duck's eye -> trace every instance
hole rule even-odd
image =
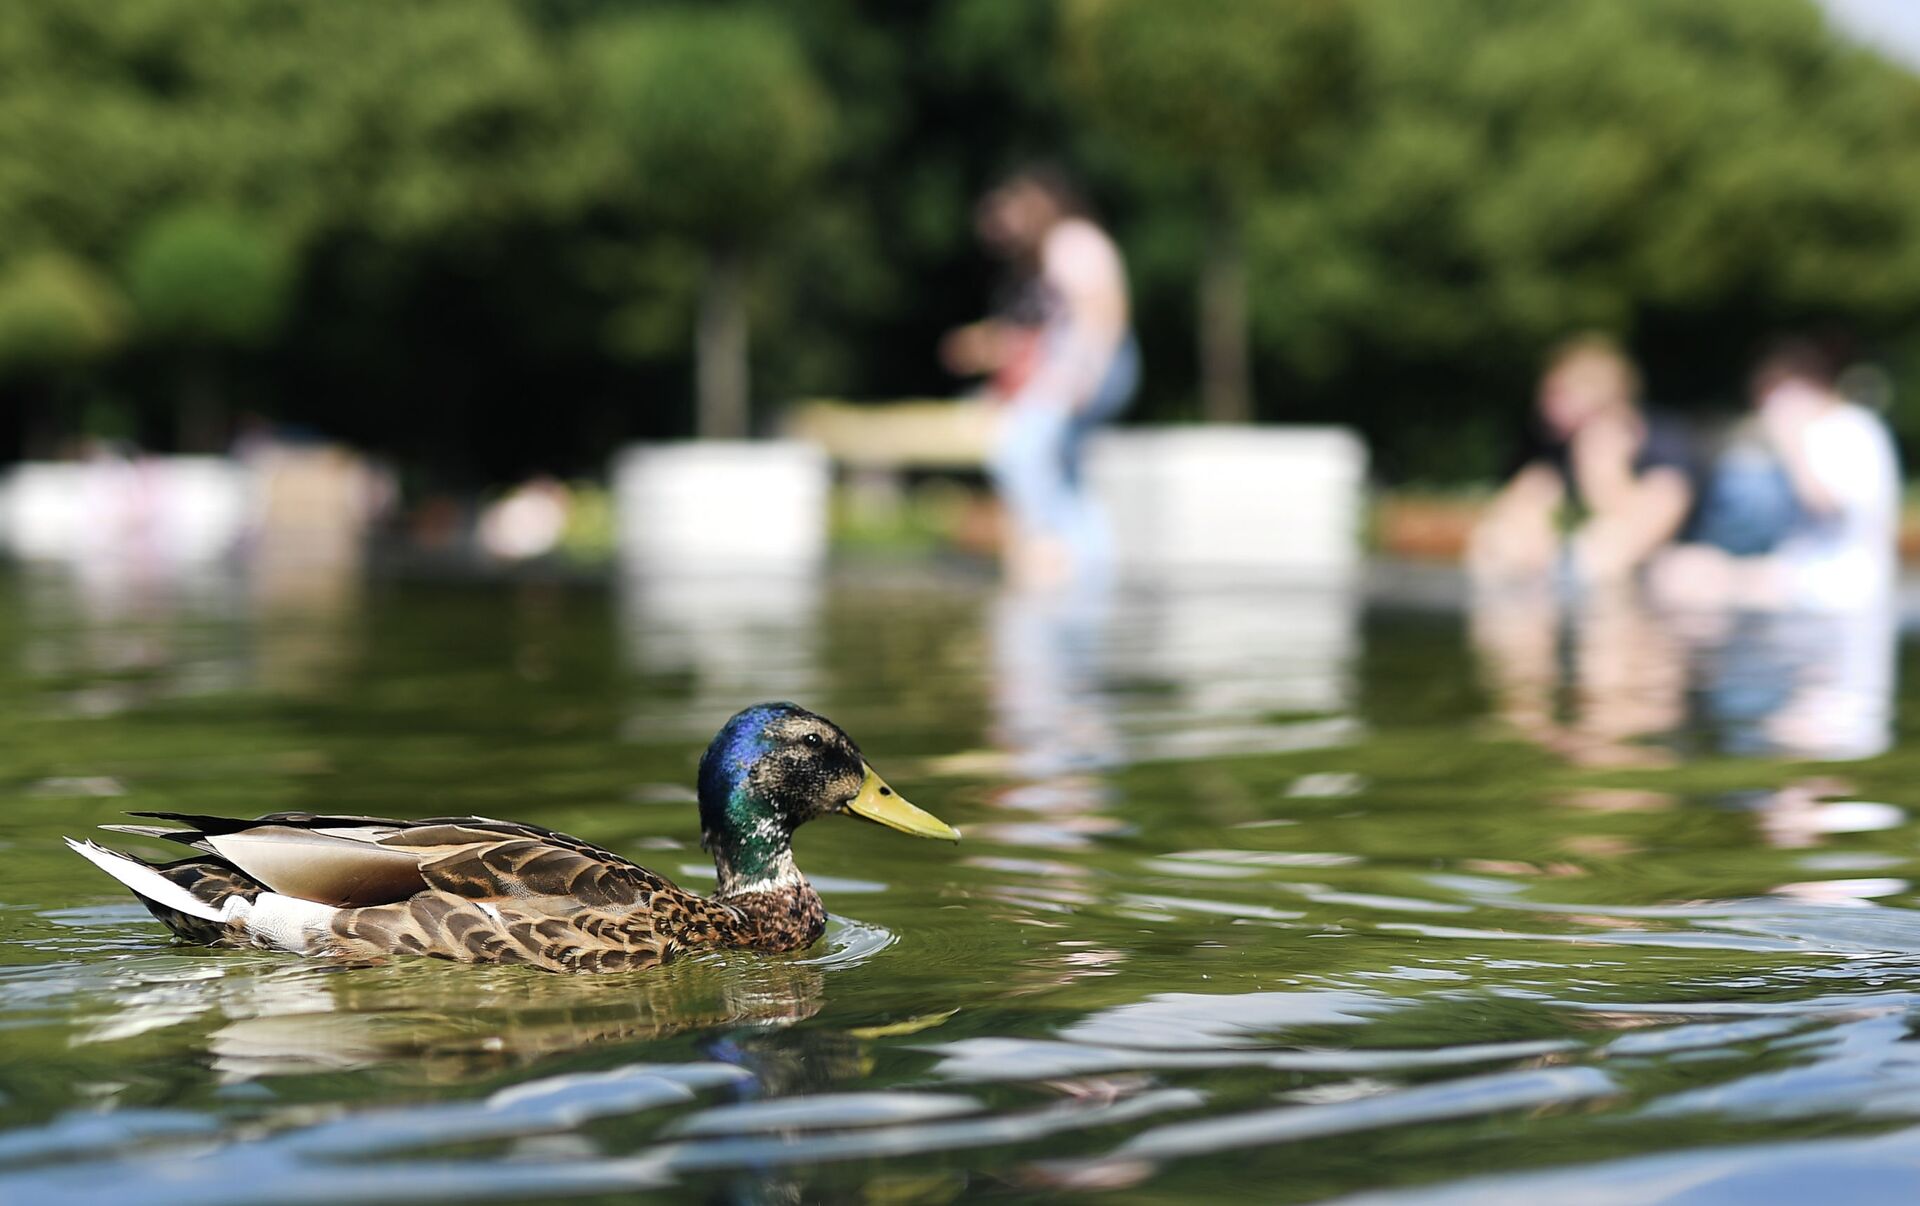
[[[819,734],[813,732],[809,732],[804,734],[802,739],[806,745],[816,748],[822,746],[822,739]]]

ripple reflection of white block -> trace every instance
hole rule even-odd
[[[830,463],[817,447],[803,442],[716,442],[634,446],[619,454],[613,472],[617,512],[622,645],[629,665],[645,674],[689,674],[694,700],[638,706],[627,724],[631,735],[707,729],[744,702],[763,697],[807,697],[817,684],[816,628],[826,547]]]
[[[1258,589],[1151,589],[1135,591],[1124,601],[1111,651],[1116,673],[1175,687],[1178,711],[1192,716],[1245,719],[1271,713],[1336,713],[1352,706],[1353,664],[1360,650],[1358,589],[1351,583],[1335,582],[1317,586],[1289,582]]]
[[[1258,573],[1310,577],[1350,573],[1358,568],[1367,454],[1361,438],[1345,428],[1301,426],[1284,428],[1206,427],[1115,430],[1099,435],[1089,449],[1088,478],[1111,524],[1118,567],[1128,576],[1153,578],[1171,571]]]
[[[816,649],[823,598],[821,578],[811,575],[751,576],[625,573],[617,579],[621,642],[628,664],[646,674],[694,676],[695,686],[730,698],[755,692],[803,695],[818,686]]]

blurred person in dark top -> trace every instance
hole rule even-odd
[[[975,214],[982,244],[1012,265],[1017,279],[996,317],[952,331],[942,343],[943,361],[962,375],[990,374],[990,390],[1006,405],[989,468],[1010,516],[1006,562],[1015,579],[1028,582],[1055,582],[1103,568],[1108,556],[1105,526],[1081,483],[1081,461],[1086,439],[1098,425],[1116,416],[1132,398],[1139,376],[1138,348],[1130,328],[1130,300],[1123,259],[1114,241],[1092,218],[1072,183],[1057,169],[1039,165],[1020,170],[985,195]]]
[[[1679,421],[1645,412],[1639,402],[1641,383],[1637,368],[1618,343],[1603,335],[1584,333],[1560,344],[1550,353],[1538,389],[1531,442],[1522,463],[1485,512],[1468,543],[1468,565],[1475,578],[1484,582],[1542,581],[1563,575],[1584,586],[1623,582],[1680,533],[1694,504],[1696,472],[1692,438]],[[1563,515],[1570,509],[1581,517],[1571,532],[1563,532]]]
[[[1891,599],[1897,573],[1897,543],[1901,498],[1901,473],[1891,436],[1877,414],[1839,393],[1834,358],[1814,342],[1799,339],[1780,342],[1758,362],[1749,383],[1754,412],[1746,442],[1721,458],[1692,542],[1662,555],[1651,581],[1662,600],[1677,606],[1777,608],[1824,611],[1879,607]]]

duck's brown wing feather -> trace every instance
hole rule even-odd
[[[649,908],[656,895],[681,893],[669,881],[626,860],[602,851],[576,849],[536,837],[516,837],[487,843],[457,847],[419,865],[428,886],[470,899],[493,900],[552,897],[589,909],[630,911]]]
[[[736,910],[680,890],[663,878],[615,856],[569,848],[530,835],[448,848],[418,866],[427,888],[399,903],[341,911],[334,931],[349,943],[364,943],[380,950],[418,953],[471,962],[527,963],[551,970],[601,972],[646,967],[664,962],[686,946],[710,945],[723,930],[730,933],[744,923]]]
[[[165,837],[218,855],[277,892],[332,905],[361,906],[398,902],[430,889],[481,901],[553,896],[593,908],[644,909],[657,892],[679,893],[669,881],[606,849],[540,826],[471,816],[402,821],[385,818],[285,812],[244,821],[182,813],[137,813],[191,826],[178,832],[142,828],[144,836]]]

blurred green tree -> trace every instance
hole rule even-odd
[[[1387,478],[1456,479],[1495,473],[1542,346],[1576,325],[1610,326],[1643,352],[1658,399],[1733,403],[1752,343],[1783,325],[1848,325],[1910,383],[1920,360],[1920,82],[1831,34],[1811,0],[1554,0],[1219,0],[1200,9],[1153,0],[717,1],[696,13],[660,0],[367,0],[155,0],[118,4],[10,0],[0,24],[0,260],[10,278],[35,262],[62,264],[115,298],[90,265],[124,266],[163,213],[239,213],[291,258],[282,319],[223,357],[263,410],[381,450],[433,483],[474,485],[539,469],[593,472],[618,440],[683,432],[690,395],[732,397],[707,412],[740,414],[750,310],[754,380],[760,395],[903,396],[950,389],[931,352],[940,330],[971,315],[993,284],[967,222],[975,192],[1016,161],[1048,155],[1077,166],[1129,257],[1148,375],[1142,418],[1189,414],[1198,380],[1214,414],[1236,414],[1257,371],[1256,417],[1349,422],[1367,434]],[[181,399],[153,386],[156,368],[206,340],[141,308],[140,338],[121,341],[125,320],[66,328],[110,336],[75,346],[51,334],[12,344],[62,366],[0,376],[0,457],[21,450],[27,404],[75,429],[79,408],[46,406],[49,386],[125,402],[136,436],[168,445]],[[9,330],[31,331],[51,286],[11,287]],[[1192,338],[1195,284],[1202,280],[1204,346]],[[1895,411],[1920,438],[1920,406]],[[1233,320],[1243,279],[1249,326]]]
[[[635,194],[645,214],[701,242],[707,256],[695,335],[696,416],[699,435],[710,438],[744,437],[750,422],[748,276],[750,252],[778,230],[827,152],[832,125],[827,100],[791,31],[774,16],[757,10],[669,8],[635,15],[587,30],[584,46],[608,121],[630,157]]]
[[[18,0],[0,26],[0,142],[10,167],[0,174],[0,212],[11,239],[23,244],[54,243],[104,255],[125,246],[159,209],[191,201],[255,214],[299,245],[332,231],[354,229],[385,238],[438,241],[533,214],[575,216],[604,183],[590,143],[567,135],[577,118],[566,80],[512,0],[421,0],[401,6],[359,0],[307,6],[244,0],[148,0],[139,4],[74,7],[55,0]]]
[[[292,261],[280,241],[256,222],[237,213],[205,208],[184,208],[159,215],[141,234],[131,249],[125,269],[130,295],[147,330],[156,336],[192,345],[255,346],[271,336],[285,314],[292,278]]]
[[[125,274],[131,299],[147,336],[170,348],[186,366],[178,415],[180,447],[196,450],[215,450],[226,437],[227,400],[223,395],[221,361],[229,351],[260,346],[275,334],[286,312],[293,283],[293,262],[281,240],[254,220],[231,211],[190,206],[160,214],[139,234],[126,259]]]
[[[110,280],[82,261],[58,252],[41,252],[7,265],[0,273],[0,378],[77,367],[96,360],[116,348],[124,336],[126,323],[125,304]]]
[[[23,447],[40,454],[49,450],[61,427],[61,399],[72,396],[75,375],[115,350],[124,338],[127,322],[125,302],[110,280],[86,263],[60,252],[45,251],[30,254],[0,268],[0,385],[16,395]]]
[[[306,311],[267,340],[259,355],[264,406],[297,412],[369,443],[390,441],[430,459],[455,453],[466,430],[453,423],[464,384],[447,403],[435,386],[455,380],[491,333],[445,332],[435,322],[484,275],[503,296],[517,292],[500,268],[503,249],[533,231],[584,225],[608,193],[617,165],[580,122],[581,90],[514,0],[423,0],[399,6],[368,0],[297,6],[251,0],[144,0],[140,4],[73,7],[54,0],[19,0],[0,21],[0,224],[13,248],[59,248],[90,259],[121,262],[166,211],[196,209],[245,213],[294,258],[302,285],[285,304]],[[525,307],[513,328],[541,333],[547,307]],[[205,340],[195,323],[140,343]]]
[[[1242,225],[1248,206],[1265,193],[1296,184],[1305,152],[1349,103],[1356,69],[1354,21],[1348,0],[1216,0],[1202,11],[1158,0],[1065,0],[1063,40],[1065,78],[1090,113],[1136,147],[1137,154],[1183,165],[1199,177],[1211,232],[1199,270],[1198,321],[1202,405],[1209,420],[1242,423],[1253,417],[1252,363],[1248,344],[1247,271]]]
[[[1451,0],[1369,0],[1360,6],[1364,86],[1340,139],[1315,159],[1312,189],[1267,191],[1253,204],[1249,227],[1257,339],[1274,371],[1298,381],[1329,417],[1340,415],[1369,431],[1390,475],[1460,477],[1497,472],[1504,429],[1515,425],[1540,348],[1578,327],[1602,327],[1629,338],[1646,358],[1657,399],[1737,404],[1745,359],[1769,330],[1843,322],[1869,341],[1908,339],[1920,304],[1920,85],[1911,74],[1835,37],[1806,0],[1711,0],[1645,5],[1579,0],[1540,5]]]

